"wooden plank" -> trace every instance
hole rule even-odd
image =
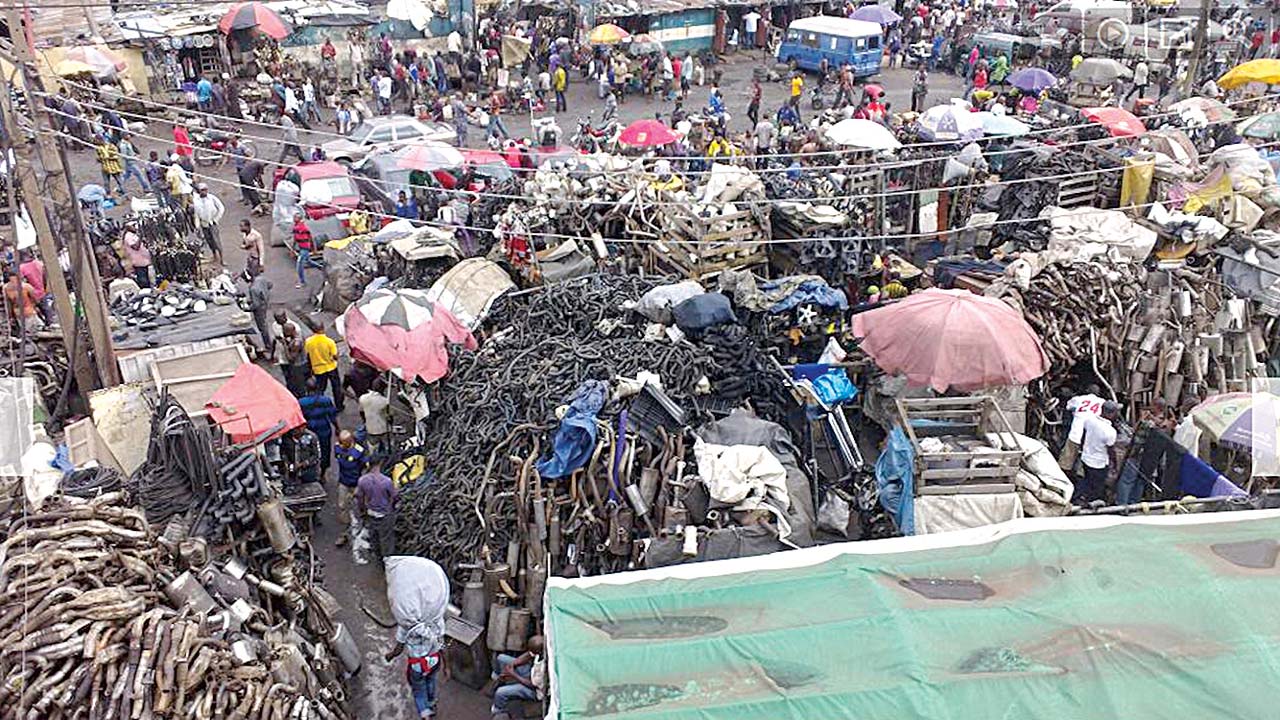
[[[952,485],[938,485],[918,488],[918,495],[949,495],[1010,493],[1015,492],[1016,486],[1009,483],[978,483],[974,484]]]
[[[952,468],[944,469],[927,469],[921,472],[920,480],[959,479],[966,480],[970,478],[989,478],[996,477],[1001,478],[1015,476],[1020,468],[1016,467],[1001,466],[1001,467]]]
[[[908,407],[975,406],[981,405],[985,400],[989,400],[990,396],[977,396],[975,397],[951,397],[929,398],[905,398],[900,401]]]

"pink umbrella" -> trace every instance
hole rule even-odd
[[[1109,106],[1105,107],[1083,108],[1080,113],[1086,118],[1104,126],[1113,137],[1138,136],[1148,131],[1141,120],[1128,111],[1122,108]]]
[[[396,290],[380,289],[369,293],[348,308],[344,315],[344,332],[352,357],[383,371],[390,371],[407,381],[417,378],[429,383],[443,377],[448,371],[447,343],[460,344],[473,351],[478,346],[475,337],[450,312],[427,298],[425,291],[409,289]]]
[[[929,289],[901,301],[853,316],[853,333],[863,339],[860,346],[885,372],[905,375],[911,385],[931,387],[939,393],[951,388],[967,390],[1003,385],[1027,383],[1048,371],[1049,363],[1038,337],[1019,312],[1000,300],[979,296],[964,290]]]
[[[619,137],[619,142],[626,145],[642,147],[654,147],[666,145],[675,142],[678,138],[675,132],[659,121],[651,119],[647,119],[634,122],[623,130]]]

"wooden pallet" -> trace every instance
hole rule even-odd
[[[654,269],[681,274],[692,279],[702,279],[729,269],[738,269],[763,263],[768,259],[765,254],[767,230],[758,225],[754,214],[749,209],[707,218],[675,215],[667,218],[673,233],[649,245],[650,260]],[[727,229],[712,230],[727,223],[740,223]]]
[[[1008,421],[993,398],[986,396],[979,397],[913,398],[897,400],[899,419],[913,446],[915,454],[915,495],[941,495],[1014,492],[1013,479],[1020,469],[1023,453],[1018,450],[999,450],[927,452],[921,447],[920,438],[947,436],[978,442],[988,433],[1012,433]]]

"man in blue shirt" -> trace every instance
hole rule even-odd
[[[400,191],[394,209],[394,213],[397,217],[409,219],[415,221],[419,219],[418,208],[415,201],[408,198],[405,191]]]
[[[337,511],[339,524],[344,528],[336,543],[339,547],[349,542],[349,527],[352,520],[353,500],[367,461],[365,448],[354,440],[354,435],[348,430],[341,430],[337,444],[332,448],[338,464]]]
[[[320,458],[321,480],[326,474],[331,462],[330,449],[332,445],[333,430],[337,427],[337,410],[332,399],[323,392],[324,386],[317,384],[314,377],[307,381],[307,394],[298,400],[308,427],[318,438],[321,450]]]
[[[204,112],[209,112],[212,110],[213,90],[212,83],[205,77],[201,76],[196,85],[196,92],[199,109]]]

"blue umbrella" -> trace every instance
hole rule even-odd
[[[1055,85],[1057,81],[1054,75],[1043,69],[1037,68],[1025,68],[1012,73],[1007,80],[1012,86],[1024,91],[1037,94]]]
[[[889,8],[876,4],[872,4],[857,8],[850,17],[857,20],[877,23],[883,26],[892,25],[902,20],[901,16]]]

